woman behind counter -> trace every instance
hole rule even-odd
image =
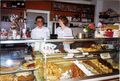
[[[59,26],[56,30],[56,34],[58,35],[58,38],[69,38],[73,37],[72,32],[72,30],[67,26],[68,24],[68,20],[65,16],[61,16],[58,21],[60,26],[60,28]]]
[[[72,30],[67,26],[68,24],[68,20],[65,16],[61,16],[63,17],[60,17],[58,21],[60,26],[60,28],[59,26],[56,30],[56,34],[58,35],[58,38],[73,38]],[[71,42],[63,42],[64,50],[68,52],[70,50],[70,46]]]

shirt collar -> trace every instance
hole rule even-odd
[[[37,26],[36,28],[38,29],[43,29],[43,26],[40,28]]]
[[[63,30],[62,27],[60,27],[62,31],[63,31],[69,27],[65,26]]]

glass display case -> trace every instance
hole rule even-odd
[[[67,39],[39,40],[1,40],[0,44],[1,46],[1,54],[0,77],[2,81],[84,81],[89,80],[94,81],[113,80],[118,81],[119,79],[119,63],[120,43],[120,39],[118,38],[98,38],[96,39]],[[7,76],[9,78],[3,78]]]

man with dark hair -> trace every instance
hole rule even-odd
[[[44,27],[44,18],[41,16],[37,16],[35,20],[36,22],[36,28],[33,29],[31,33],[31,38],[34,39],[49,39],[50,33],[48,28],[46,27]]]
[[[44,25],[44,18],[41,16],[37,16],[35,20],[37,22],[38,19],[41,19]]]

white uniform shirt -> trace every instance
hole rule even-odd
[[[72,32],[72,30],[70,28],[66,27],[63,29],[60,27],[59,26],[56,30],[56,34],[58,35],[58,38],[64,38],[73,37]],[[68,44],[63,44],[64,48],[65,51],[69,51],[70,49],[70,45]]]
[[[43,27],[41,28],[37,27],[33,29],[31,33],[31,38],[34,39],[49,39],[50,33],[48,28],[47,27]]]
[[[59,26],[56,30],[56,34],[58,35],[58,39],[59,38],[72,37],[73,37],[72,32],[72,30],[70,28],[66,27],[63,29],[60,27]]]

